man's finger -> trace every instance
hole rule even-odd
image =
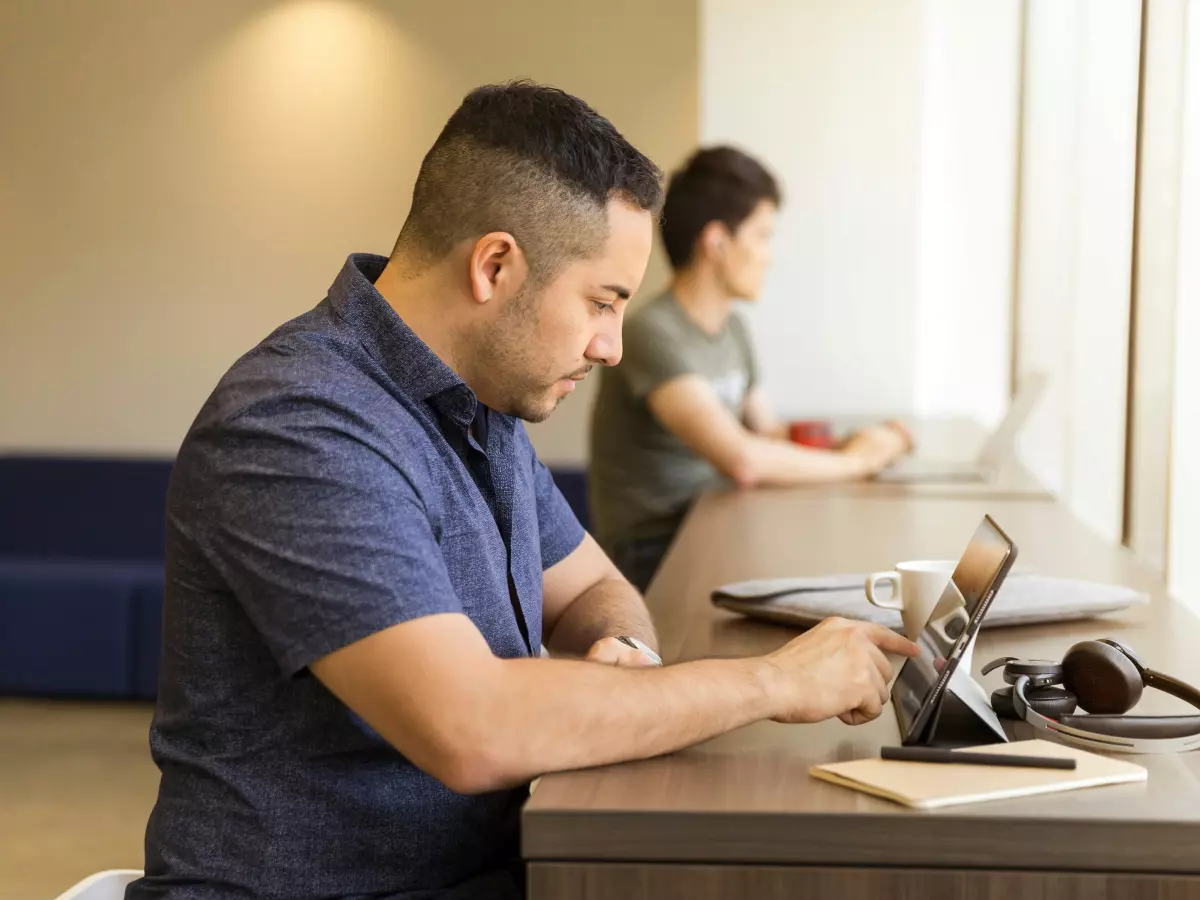
[[[847,724],[853,726],[857,726],[865,724],[873,720],[875,716],[870,715],[860,708],[845,714],[843,721]]]
[[[915,442],[911,430],[902,422],[898,420],[888,420],[885,424],[899,434],[904,442],[906,451],[914,448]]]
[[[889,694],[887,682],[881,673],[877,673],[876,687],[881,704],[881,708],[886,705],[889,699]]]
[[[626,658],[622,658],[622,664],[630,665],[638,667],[659,667],[661,664],[640,650],[634,650],[630,647],[630,655]]]
[[[867,628],[866,633],[875,645],[883,651],[895,653],[908,657],[915,657],[920,655],[920,650],[916,645],[903,636],[887,627],[873,623],[866,623]]]
[[[614,638],[604,638],[592,645],[585,658],[588,661],[610,665],[633,667],[656,667],[660,664],[641,651],[630,646]]]
[[[620,663],[622,653],[630,649],[616,641],[602,640],[592,645],[585,658],[589,661],[605,664],[616,665]]]
[[[871,721],[878,717],[882,712],[883,704],[879,697],[873,693],[864,698],[864,702],[854,711],[864,717],[864,721]]]
[[[882,651],[871,642],[867,646],[869,654],[879,674],[885,683],[890,682],[893,674],[893,668],[890,662]]]

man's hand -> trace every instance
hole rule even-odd
[[[863,463],[869,474],[876,474],[909,450],[911,446],[911,440],[907,432],[887,425],[878,425],[865,428],[856,433],[844,446],[843,453],[858,457]]]
[[[911,430],[901,421],[897,419],[892,419],[885,422],[884,426],[897,432],[905,443],[904,452],[911,452],[915,446],[915,441]]]
[[[836,716],[849,725],[862,724],[879,716],[888,699],[888,683],[893,675],[884,651],[911,657],[919,654],[917,646],[888,628],[872,623],[830,617],[766,658],[771,674],[768,690],[779,705],[774,720],[789,723],[812,723]]]
[[[643,652],[628,645],[614,637],[605,637],[595,642],[588,651],[585,658],[589,661],[612,665],[638,668],[643,667],[657,667],[657,663]]]

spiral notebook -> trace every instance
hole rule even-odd
[[[918,809],[935,809],[949,806],[1028,796],[1107,785],[1146,781],[1148,776],[1144,766],[1040,739],[968,748],[973,751],[997,754],[1068,757],[1077,759],[1076,770],[1061,770],[974,765],[892,761],[875,758],[813,766],[809,771],[813,777]]]

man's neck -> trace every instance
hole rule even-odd
[[[671,293],[689,317],[706,333],[716,335],[723,329],[732,312],[733,298],[709,269],[697,267],[677,270],[670,287]]]
[[[439,358],[461,378],[467,380],[461,361],[455,358],[456,328],[447,315],[446,291],[454,288],[445,283],[440,267],[434,266],[417,275],[407,276],[402,266],[393,260],[387,264],[375,283],[375,288],[414,334]]]

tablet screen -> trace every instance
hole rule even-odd
[[[1016,547],[989,517],[985,517],[975,533],[916,642],[921,655],[906,660],[892,688],[892,698],[904,740],[919,739],[971,635],[976,631],[986,609],[1016,556]]]

